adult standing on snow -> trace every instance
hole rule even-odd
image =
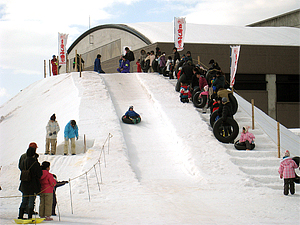
[[[96,60],[95,58],[94,67],[94,71],[100,73],[106,73],[102,70],[101,63],[101,56],[102,55],[98,54]]]
[[[299,167],[298,166],[294,160],[290,157],[290,153],[287,149],[285,152],[285,154],[280,164],[279,170],[278,170],[281,179],[284,178],[284,195],[288,195],[289,192],[289,190],[292,195],[295,193],[295,186],[294,182],[295,174],[295,169]]]
[[[125,55],[125,59],[129,61],[129,64],[133,61],[135,60],[134,53],[128,48],[130,47],[125,47],[126,54]]]
[[[58,122],[56,121],[56,117],[54,113],[50,118],[50,119],[46,127],[46,144],[45,153],[46,155],[50,154],[50,143],[51,145],[51,155],[55,155],[56,153],[57,137],[58,131],[59,133],[60,129]]]
[[[68,154],[69,138],[71,141],[71,153],[72,155],[76,155],[75,146],[76,148],[75,140],[75,136],[77,141],[78,139],[78,127],[75,120],[70,120],[65,127],[64,134],[65,141],[64,148],[64,155],[66,155]]]
[[[29,170],[30,172],[30,176],[29,180],[21,180],[21,182],[18,190],[22,192],[22,202],[19,209],[19,214],[18,219],[23,219],[24,214],[27,209],[28,215],[28,219],[32,218],[35,203],[36,195],[41,191],[40,186],[40,182],[39,180],[42,175],[42,170],[39,163],[37,159],[38,155],[36,153],[36,149],[35,147],[29,147],[27,150],[26,155],[26,159],[22,162],[19,162],[19,167],[21,171],[24,170]],[[31,143],[32,145],[33,146],[33,143]],[[20,160],[21,161],[21,157]]]
[[[53,57],[51,61],[52,69],[53,76],[58,75],[58,63],[57,59],[55,55],[51,56]]]

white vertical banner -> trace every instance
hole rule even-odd
[[[230,57],[231,64],[230,69],[230,87],[232,88],[235,82],[235,77],[237,69],[238,60],[240,51],[240,46],[230,46],[231,50]]]
[[[178,51],[182,51],[184,48],[184,38],[186,30],[186,24],[185,17],[175,17],[174,20],[174,41],[175,47],[176,47]]]
[[[66,34],[58,33],[58,48],[59,64],[62,65],[66,65],[66,55],[67,51],[66,49],[68,34]]]

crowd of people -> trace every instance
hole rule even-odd
[[[19,160],[18,166],[21,172],[19,189],[22,193],[22,201],[19,208],[19,212],[18,219],[25,219],[23,214],[28,214],[27,219],[31,219],[34,214],[39,214],[40,218],[45,218],[46,221],[52,221],[51,215],[55,216],[56,196],[56,188],[65,184],[69,181],[62,181],[58,182],[55,175],[50,173],[50,162],[44,160],[41,165],[38,160],[39,155],[36,153],[37,145],[35,142],[31,142],[28,147],[26,153],[22,154]],[[36,198],[37,194],[40,198],[39,212],[38,213],[34,211]]]

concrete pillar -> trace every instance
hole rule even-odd
[[[277,101],[276,90],[276,74],[266,74],[267,87],[266,87],[268,94],[268,115],[274,119],[276,120],[276,105]]]

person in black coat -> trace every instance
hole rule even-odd
[[[28,207],[28,219],[32,218],[33,211],[35,199],[37,194],[41,191],[40,181],[39,180],[42,175],[42,170],[39,163],[37,159],[36,148],[30,147],[27,150],[26,154],[26,158],[22,164],[21,170],[28,169],[30,170],[30,174],[31,180],[29,181],[21,181],[19,188],[19,191],[23,192],[22,193],[22,202],[19,209],[19,214],[18,219],[23,219],[24,213],[27,207]]]
[[[223,97],[222,100],[222,106],[223,104],[222,111],[222,115],[220,119],[223,121],[224,130],[225,134],[225,136],[231,135],[232,131],[231,132],[231,128],[227,122],[226,124],[227,118],[233,118],[232,108],[231,104],[226,97]]]
[[[180,59],[180,55],[179,52],[178,52],[176,47],[173,48],[174,58],[174,64],[175,66],[177,59],[179,63]]]
[[[193,65],[192,61],[188,61],[186,65],[182,67],[180,78],[178,79],[175,89],[178,93],[180,90],[180,84],[183,83],[187,83],[189,85],[191,84],[193,75],[194,74],[193,70],[195,66]]]

